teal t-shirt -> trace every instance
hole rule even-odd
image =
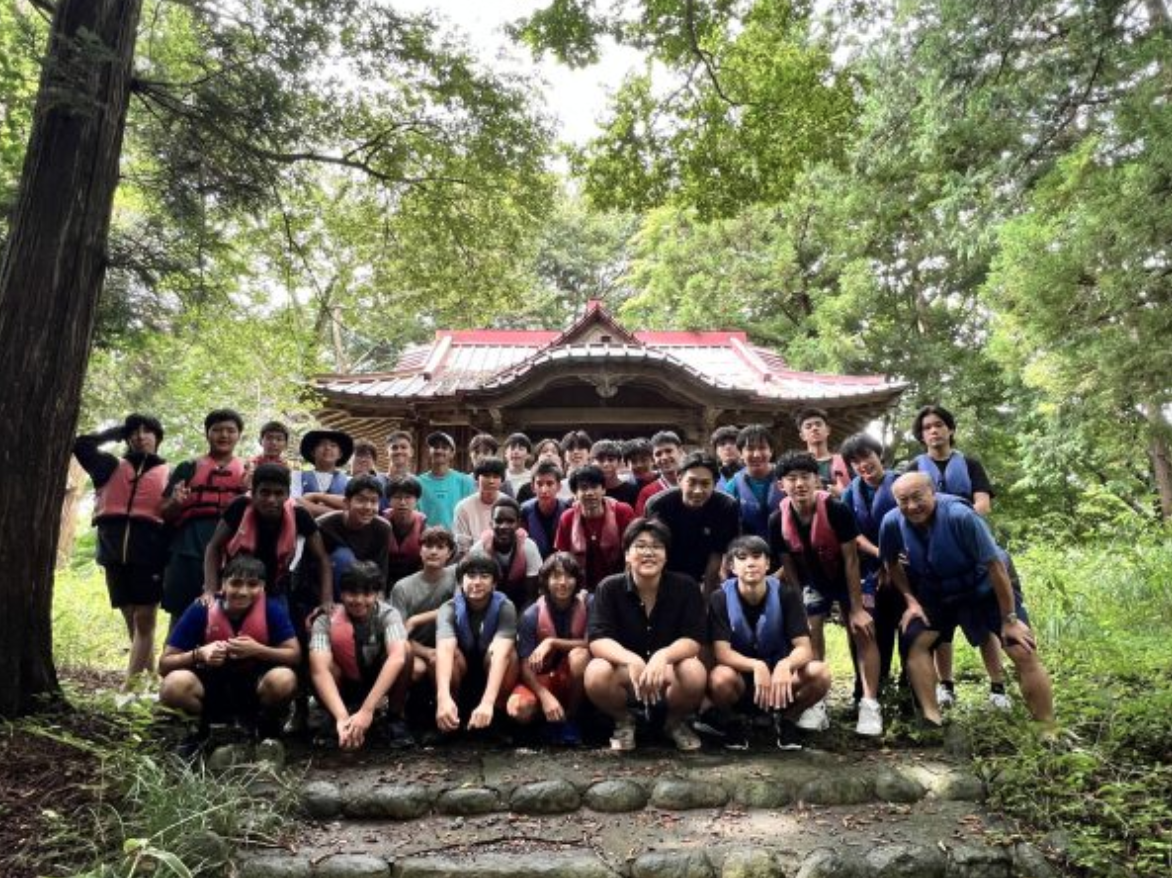
[[[469,474],[450,469],[443,477],[437,477],[429,471],[420,474],[418,478],[422,486],[422,496],[417,505],[418,510],[427,516],[428,525],[441,525],[449,529],[453,528],[455,508],[459,501],[475,492],[477,486]]]

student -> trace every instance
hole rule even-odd
[[[517,496],[521,489],[531,481],[531,474],[529,463],[533,450],[533,445],[529,438],[523,433],[518,432],[508,436],[505,441],[505,458],[507,465],[505,480],[511,489],[513,495]]]
[[[523,725],[532,723],[540,716],[546,720],[549,740],[567,746],[575,746],[582,741],[576,718],[584,692],[584,675],[590,656],[587,638],[588,607],[579,566],[571,554],[560,552],[552,555],[542,564],[538,577],[541,595],[523,614],[518,626],[517,644],[520,681],[508,699],[507,712],[510,718]]]
[[[627,572],[606,578],[598,587],[591,607],[588,628],[591,657],[585,676],[585,692],[592,703],[616,723],[610,748],[628,752],[636,747],[636,729],[631,707],[650,710],[663,704],[665,710],[664,731],[680,751],[693,751],[702,747],[699,739],[683,720],[698,709],[705,693],[707,674],[698,657],[706,633],[705,606],[697,584],[685,575],[664,571],[671,533],[661,521],[634,519],[623,535],[623,549],[627,563]]]
[[[254,471],[252,494],[235,499],[224,512],[204,553],[204,603],[209,604],[213,599],[221,578],[220,569],[223,563],[240,554],[255,556],[264,564],[266,571],[266,597],[280,601],[288,611],[292,569],[299,554],[300,543],[316,563],[319,606],[330,607],[334,598],[330,563],[317,524],[305,509],[300,507],[289,497],[290,470],[277,465],[264,463]]]
[[[537,598],[538,575],[542,562],[540,554],[533,540],[529,538],[525,530],[519,527],[521,516],[520,507],[514,499],[509,497],[499,497],[492,507],[490,528],[483,533],[474,550],[482,551],[497,562],[500,572],[497,588],[520,609],[528,607]]]
[[[446,433],[438,431],[428,435],[425,441],[430,468],[417,476],[423,489],[418,505],[419,511],[425,515],[429,523],[451,529],[453,525],[456,506],[461,500],[475,492],[477,486],[471,475],[451,469],[456,446],[451,436]]]
[[[756,535],[738,537],[729,545],[729,557],[733,575],[709,596],[709,626],[715,664],[708,674],[708,697],[718,715],[726,715],[735,708],[763,711],[773,717],[777,746],[784,750],[801,749],[801,738],[794,720],[806,710],[824,699],[832,683],[828,666],[814,657],[801,593],[768,574],[771,559],[767,542]],[[729,742],[744,742],[744,734],[729,730]],[[723,716],[717,720],[717,727],[729,727]]]
[[[390,542],[392,538],[392,525],[377,515],[382,494],[379,478],[371,471],[351,478],[345,488],[342,510],[328,513],[316,520],[323,542],[334,569],[334,582],[338,581],[344,569],[355,561],[374,563],[382,573],[384,585],[378,590],[385,591],[388,572]]]
[[[386,441],[386,446],[389,462],[389,468],[386,474],[386,479],[401,476],[413,475],[414,446],[412,437],[409,433],[396,430],[389,434]]]
[[[535,448],[535,456],[534,471],[543,464],[552,463],[556,465],[559,471],[563,473],[563,482],[559,485],[558,499],[566,501],[573,500],[564,481],[564,474],[560,444],[557,439],[545,439],[538,442]],[[523,504],[535,497],[531,483],[521,486],[516,495],[516,499]]]
[[[750,424],[739,431],[736,441],[744,467],[722,483],[721,489],[739,500],[742,533],[755,535],[768,539],[770,515],[777,511],[784,496],[775,476],[772,441],[768,428],[760,424]]]
[[[470,440],[468,448],[470,463],[473,471],[482,459],[499,457],[499,443],[493,435],[486,433],[479,433]]]
[[[734,475],[744,467],[738,442],[738,436],[740,431],[736,426],[726,425],[716,429],[710,437],[710,444],[712,452],[718,460],[720,465],[719,478],[725,482],[731,480]]]
[[[591,461],[603,472],[605,478],[604,489],[606,496],[634,507],[641,488],[633,479],[622,478],[618,472],[623,461],[623,447],[616,441],[603,439],[594,443],[590,452]]]
[[[543,461],[534,468],[531,483],[533,497],[521,504],[522,524],[544,560],[554,552],[554,544],[560,518],[569,505],[567,501],[560,499],[558,494],[563,477],[562,471],[556,462]]]
[[[880,552],[890,577],[907,602],[902,627],[909,677],[926,722],[938,725],[942,720],[934,686],[936,678],[931,655],[943,632],[960,628],[974,647],[990,641],[1006,653],[1016,667],[1027,708],[1036,722],[1054,722],[1052,684],[1037,654],[1037,646],[1020,593],[1010,578],[1007,555],[995,542],[986,522],[968,503],[956,497],[936,492],[933,478],[925,473],[907,473],[896,480],[892,489],[898,507],[886,514],[880,529]]]
[[[473,474],[476,484],[476,491],[459,502],[455,508],[453,529],[460,555],[466,553],[485,531],[491,528],[491,518],[493,506],[501,495],[501,486],[504,479],[505,465],[501,459],[494,457],[484,457],[476,465]]]
[[[570,474],[578,467],[586,465],[590,459],[590,451],[593,445],[591,438],[585,431],[575,430],[566,433],[560,442],[560,446],[563,457],[565,471]]]
[[[299,501],[315,518],[342,507],[345,487],[349,478],[342,469],[352,456],[354,449],[354,441],[349,435],[341,431],[323,430],[311,430],[302,438],[299,449],[303,459],[313,464],[313,470],[299,472],[301,488]]]
[[[656,479],[643,486],[640,491],[634,511],[639,517],[644,514],[647,502],[656,494],[675,486],[677,482],[676,470],[682,455],[681,439],[673,432],[664,430],[656,433],[651,440],[652,451],[655,465],[658,475]]]
[[[794,419],[801,439],[805,444],[807,452],[813,456],[818,464],[822,487],[835,497],[839,497],[849,484],[852,477],[849,467],[840,455],[832,453],[829,446],[830,432],[828,413],[823,409],[811,406],[799,410]]]
[[[247,490],[245,462],[234,454],[243,429],[243,418],[232,409],[216,409],[205,417],[204,426],[208,452],[199,458],[181,463],[173,470],[164,493],[163,518],[173,528],[169,558],[164,578],[162,606],[170,615],[172,628],[186,608],[204,591],[206,547],[216,530],[222,512]]]
[[[289,439],[289,430],[283,423],[274,420],[267,422],[261,427],[260,436],[261,453],[251,458],[250,463],[253,469],[265,463],[271,463],[291,468],[285,457]]]
[[[727,494],[715,490],[720,466],[715,458],[704,452],[695,452],[685,457],[678,469],[678,485],[653,497],[647,505],[647,516],[663,521],[674,535],[667,559],[667,569],[687,575],[701,584],[706,594],[719,585],[722,562],[729,543],[739,534],[739,512],[737,500]]]
[[[390,603],[398,610],[404,621],[411,661],[410,684],[430,681],[434,692],[435,672],[436,622],[439,608],[453,597],[456,589],[455,568],[449,564],[455,556],[456,547],[454,538],[446,528],[429,526],[420,536],[421,569],[399,580],[391,590]],[[399,698],[400,704],[405,695],[404,691]]]
[[[210,723],[236,721],[255,729],[258,739],[279,737],[282,721],[296,688],[295,668],[302,654],[289,616],[281,603],[264,594],[265,564],[248,555],[238,555],[223,570],[222,593],[209,605],[191,603],[169,635],[158,669],[163,678],[159,696],[160,704],[200,718],[202,735]]]
[[[856,545],[857,526],[851,510],[820,488],[819,466],[811,453],[789,452],[780,459],[775,473],[787,495],[778,512],[771,516],[769,528],[771,551],[782,561],[785,577],[791,586],[802,591],[816,660],[825,661],[824,623],[834,604],[838,602],[848,623],[848,632],[857,652],[863,684],[863,697],[859,703],[856,733],[865,736],[882,735],[882,715],[878,695],[879,656],[874,637],[874,623],[864,595]],[[803,728],[819,731],[829,727],[824,701],[804,711],[797,724]]]
[[[468,730],[487,729],[492,723],[496,709],[503,708],[516,683],[518,672],[515,644],[517,615],[513,603],[495,589],[500,570],[494,560],[480,553],[472,553],[457,565],[456,574],[459,588],[454,597],[440,608],[436,623],[436,725],[443,734],[457,731],[466,718]]]
[[[635,516],[630,507],[604,496],[604,475],[598,467],[588,464],[572,473],[569,480],[576,502],[562,514],[555,539],[555,549],[572,553],[583,571],[585,589],[590,592],[606,577],[623,570],[622,534]]]
[[[624,461],[632,478],[641,488],[656,480],[657,476],[654,469],[654,457],[650,441],[645,438],[637,438],[626,441],[623,445],[623,453]]]
[[[421,554],[422,536],[427,526],[427,517],[416,508],[422,494],[422,485],[415,476],[391,476],[387,482],[388,509],[382,514],[391,526],[388,535],[388,572],[387,577],[388,589],[403,578],[420,570],[422,566]]]
[[[350,472],[351,478],[361,475],[371,475],[378,479],[377,466],[377,449],[373,443],[365,439],[359,439],[354,444],[353,456],[350,462]]]
[[[378,598],[385,581],[384,572],[374,563],[356,560],[340,577],[341,603],[329,614],[320,614],[314,620],[309,641],[309,663],[311,677],[318,701],[334,720],[338,744],[343,751],[362,748],[380,705],[398,681],[406,674],[406,633],[401,616],[396,609]],[[406,746],[413,742],[401,716],[387,713],[387,733],[392,746]]]
[[[121,424],[100,433],[77,436],[72,451],[91,479],[95,489],[94,522],[97,528],[97,563],[103,567],[111,606],[122,613],[130,643],[125,685],[129,685],[137,675],[154,671],[154,638],[158,606],[163,594],[163,579],[167,556],[167,537],[163,516],[164,492],[168,483],[169,468],[157,452],[165,434],[160,422],[152,416],[133,413]],[[100,450],[100,446],[110,441],[125,441],[127,450],[121,459]]]

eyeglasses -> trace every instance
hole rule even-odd
[[[638,554],[656,554],[665,550],[665,546],[661,543],[641,542],[636,542],[631,545],[631,549]]]

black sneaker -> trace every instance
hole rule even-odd
[[[748,724],[744,721],[735,718],[725,725],[722,746],[728,750],[741,751],[748,750],[750,746]]]
[[[709,708],[690,720],[690,726],[697,733],[706,737],[724,739],[727,734],[726,724],[720,713],[714,708]]]
[[[774,714],[774,726],[777,748],[784,751],[800,751],[803,746],[801,732],[796,723],[780,714]]]
[[[397,750],[410,748],[415,745],[415,740],[404,719],[396,717],[392,718],[388,717],[384,729],[386,743],[389,748]]]

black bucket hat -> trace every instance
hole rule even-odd
[[[301,456],[309,463],[313,463],[313,453],[317,445],[323,440],[331,440],[338,444],[341,451],[341,455],[337,463],[338,467],[344,466],[349,460],[353,453],[354,447],[354,441],[350,435],[342,431],[326,430],[311,430],[302,437],[299,447]]]

